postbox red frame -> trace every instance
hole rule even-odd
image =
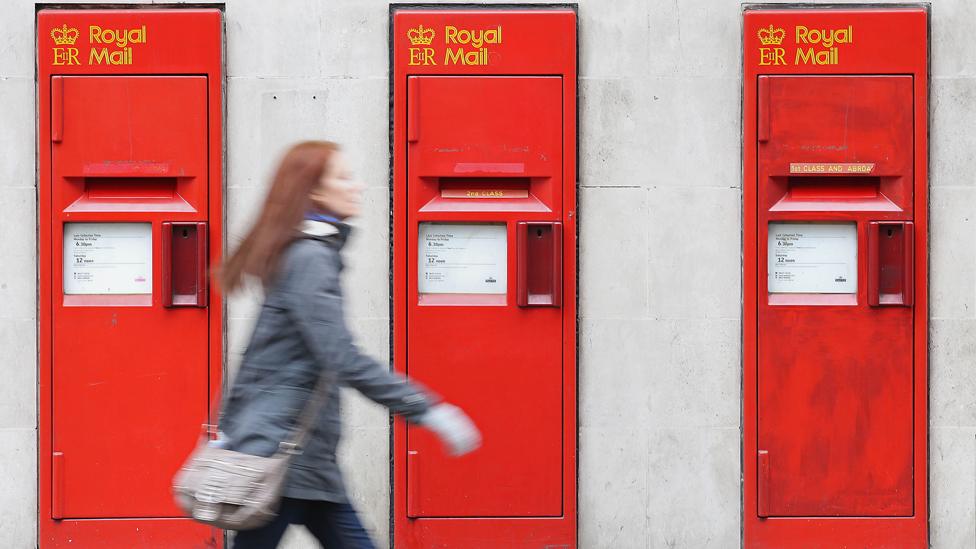
[[[928,547],[927,443],[927,320],[928,88],[928,12],[926,7],[819,7],[815,9],[787,9],[757,5],[745,7],[743,30],[743,192],[744,196],[743,339],[743,546],[749,548],[818,547]],[[760,264],[758,236],[757,142],[759,130],[757,104],[759,75],[909,75],[913,76],[914,114],[914,281],[913,355],[914,513],[904,517],[758,517],[761,495],[758,490],[761,461],[758,455],[758,298]],[[759,30],[770,26],[786,29],[786,44],[791,44],[790,30],[799,24],[814,28],[838,28],[854,25],[857,42],[844,45],[834,65],[761,65]]]
[[[560,4],[526,6],[494,5],[486,7],[459,5],[448,8],[416,5],[390,6],[391,32],[392,220],[393,363],[396,369],[404,372],[407,355],[407,270],[416,266],[409,264],[408,248],[403,235],[407,234],[407,182],[408,75],[562,76],[563,150],[563,183],[561,247],[563,277],[561,295],[551,300],[563,306],[563,376],[562,381],[563,455],[562,472],[563,494],[562,511],[559,516],[527,517],[462,518],[454,520],[427,520],[427,533],[436,530],[436,540],[451,540],[449,545],[463,547],[576,547],[577,511],[577,403],[576,346],[577,228],[576,195],[577,103],[576,14],[574,6]],[[407,56],[407,30],[418,25],[442,28],[447,24],[477,28],[486,24],[503,25],[506,43],[493,46],[491,61],[487,66],[409,66]],[[407,511],[406,425],[396,419],[393,439],[393,537],[395,547],[420,547],[418,533]],[[467,221],[489,221],[490,217],[469,214],[463,218]]]
[[[147,545],[162,547],[188,546],[200,543],[201,531],[209,531],[207,547],[220,547],[224,544],[221,530],[207,528],[185,519],[54,520],[52,516],[52,461],[53,400],[52,389],[52,287],[61,281],[52,280],[54,254],[52,228],[52,87],[50,83],[53,76],[146,75],[158,76],[179,75],[206,76],[207,82],[208,126],[207,130],[209,235],[205,251],[210,266],[219,264],[222,252],[223,228],[223,29],[222,12],[217,9],[154,9],[86,10],[42,9],[37,13],[38,113],[38,184],[39,360],[38,501],[39,547],[93,546],[104,547],[128,547]],[[150,39],[132,54],[127,64],[54,64],[50,35],[53,29],[64,25],[85,31],[91,23],[107,28],[135,28],[146,24]],[[213,284],[198,297],[205,300],[209,310],[209,400],[219,392],[222,378],[223,342],[223,309],[220,289]],[[139,487],[133,485],[133,492],[118,497],[137,497]],[[88,54],[79,35],[82,58]]]

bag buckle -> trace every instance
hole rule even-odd
[[[279,445],[279,449],[284,453],[291,455],[302,455],[302,450],[296,443],[292,442],[281,442]]]

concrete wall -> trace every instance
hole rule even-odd
[[[728,548],[740,545],[741,213],[740,6],[737,2],[613,0],[580,1],[580,472],[580,546],[584,548]],[[348,254],[349,317],[365,349],[386,360],[389,346],[388,268],[387,2],[378,0],[289,0],[270,4],[261,0],[228,0],[227,5],[227,220],[230,248],[240,238],[261,199],[269,173],[282,149],[296,139],[325,137],[343,142],[358,174],[369,185],[367,210]],[[976,118],[976,43],[970,39],[976,6],[967,0],[934,0],[932,10],[930,487],[933,548],[954,549],[976,545],[976,247],[973,243],[976,208],[976,157],[968,149]],[[33,2],[18,0],[4,4],[0,36],[0,185],[0,377],[0,537],[5,547],[28,548],[36,545],[36,242],[35,109]],[[352,492],[368,527],[383,547],[388,541],[388,431],[385,411],[351,394],[346,407],[347,438],[342,453]],[[233,369],[253,321],[258,296],[243,294],[228,302],[228,361]],[[305,534],[295,530],[285,547],[315,547]]]

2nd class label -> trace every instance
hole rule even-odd
[[[441,189],[441,198],[485,199],[518,198],[528,198],[528,191],[525,189]]]

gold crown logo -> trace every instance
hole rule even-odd
[[[435,37],[435,33],[433,29],[423,27],[423,25],[419,25],[417,28],[411,29],[406,33],[412,45],[430,45]]]
[[[74,45],[79,35],[79,31],[74,28],[70,28],[65,24],[60,28],[55,27],[50,34],[56,45]]]
[[[762,45],[780,45],[785,37],[785,31],[781,28],[774,28],[772,24],[767,28],[763,28],[758,31],[758,37]]]

